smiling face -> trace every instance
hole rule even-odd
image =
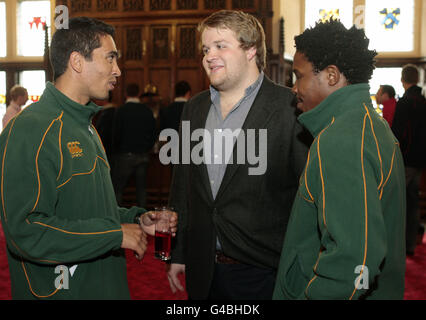
[[[204,57],[203,58],[203,66],[210,81],[211,85],[220,91],[228,91],[238,87],[243,87],[252,80],[246,76],[253,71],[253,66],[257,70],[255,59],[256,50],[253,47],[247,50],[243,50],[233,31],[229,29],[221,28],[206,28],[201,35],[202,41]]]
[[[84,82],[86,90],[86,94],[89,99],[96,99],[103,100],[108,98],[109,91],[113,90],[116,84],[117,78],[122,74],[117,64],[118,53],[113,38],[109,35],[105,36],[100,36],[101,43],[101,47],[95,49],[92,53],[92,59],[88,60],[84,59],[84,66],[82,69],[82,78]]]

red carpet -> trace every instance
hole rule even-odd
[[[154,238],[149,236],[148,248],[142,261],[138,261],[134,256],[133,252],[129,250],[126,250],[128,277],[128,283],[132,299],[141,300],[187,300],[187,293],[178,291],[175,295],[171,292],[165,269],[166,265],[164,262],[154,258]],[[182,284],[184,284],[184,278],[183,275],[180,279]]]
[[[142,261],[138,261],[130,250],[126,250],[126,254],[128,269],[128,283],[132,299],[139,300],[184,300],[188,298],[186,292],[178,292],[174,295],[170,289],[165,269],[165,263],[154,258],[154,239],[150,236],[148,248]],[[9,272],[6,251],[6,246],[3,231],[0,222],[0,300],[12,299],[11,298]],[[184,285],[184,276],[180,280]]]
[[[423,240],[422,244],[416,247],[415,255],[406,259],[405,295],[404,298],[406,300],[426,300],[426,234],[423,236]]]
[[[10,284],[9,272],[6,251],[6,245],[2,228],[1,223],[0,224],[0,300],[11,299]]]
[[[141,262],[135,259],[132,252],[126,251],[128,270],[128,281],[132,299],[151,300],[183,300],[188,298],[185,292],[172,293],[169,286],[165,270],[165,263],[153,258],[153,238],[150,238],[147,252]],[[407,258],[406,279],[405,300],[426,300],[426,235],[422,244],[416,248],[416,253],[414,257]],[[0,300],[11,299],[9,274],[4,236],[0,225]],[[181,278],[182,282],[185,279]]]

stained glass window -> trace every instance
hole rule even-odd
[[[19,73],[20,85],[26,88],[28,92],[29,98],[27,102],[26,106],[34,102],[38,101],[45,88],[46,81],[45,76],[45,72],[42,70],[33,70],[29,71],[23,71]]]
[[[6,111],[6,72],[2,71],[0,71],[0,119],[2,119]]]
[[[17,31],[18,55],[23,56],[42,56],[44,53],[44,34],[43,25],[50,20],[50,1],[22,0],[18,2],[17,12],[18,10],[17,19]]]
[[[321,21],[328,20],[333,17],[338,19],[348,28],[353,25],[353,0],[324,0],[320,1],[316,0],[305,0],[305,28],[313,27],[317,21]]]
[[[0,1],[0,57],[5,57],[6,55],[6,43],[7,45],[6,38],[6,19],[5,2]]]
[[[370,41],[370,48],[382,52],[388,52],[392,51],[401,52],[414,51],[414,0],[366,0],[365,13],[365,22],[366,34]]]

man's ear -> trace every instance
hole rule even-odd
[[[328,85],[333,87],[337,85],[342,81],[344,80],[346,82],[344,75],[341,73],[337,66],[333,65],[329,65],[326,69],[327,75]]]
[[[83,68],[83,61],[84,57],[79,53],[75,51],[71,53],[69,61],[69,65],[71,68],[73,70],[78,73],[81,73]]]
[[[254,46],[250,48],[246,51],[246,53],[248,60],[251,60],[256,56],[257,50]]]

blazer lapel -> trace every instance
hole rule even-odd
[[[197,129],[205,129],[206,120],[211,106],[210,94],[208,94],[208,98],[203,100],[203,101],[200,105],[196,107],[197,111],[197,115],[192,118],[192,122],[190,123],[191,129],[191,133]],[[213,199],[211,187],[206,164],[203,162],[199,165],[197,165],[198,172],[200,176],[201,184],[203,185],[207,195],[210,202],[213,202]],[[192,151],[194,146],[200,142],[191,142],[191,146],[190,150]]]
[[[276,107],[275,107],[273,90],[274,84],[265,76],[262,85],[250,109],[242,128],[247,137],[247,129],[255,129],[257,134],[259,129],[265,128],[266,124]],[[238,168],[242,166],[246,168],[249,166],[245,165],[241,165],[237,164],[237,143],[235,143],[233,150],[233,163],[227,165],[224,176],[217,194],[216,199],[218,199],[227,187]],[[246,148],[249,147],[246,143]],[[246,157],[245,161],[247,161]]]

